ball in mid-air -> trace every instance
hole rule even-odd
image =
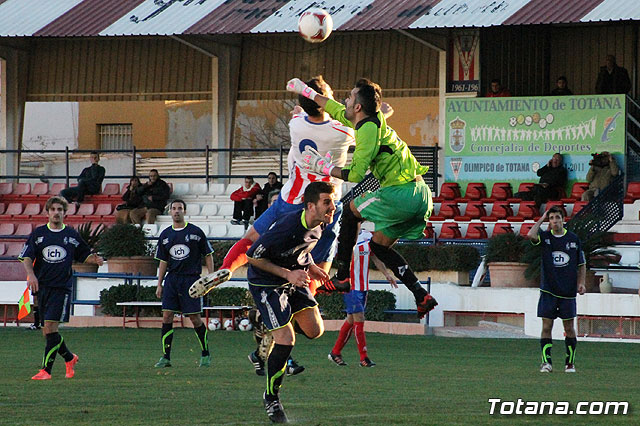
[[[327,39],[331,33],[333,28],[333,22],[330,14],[322,8],[311,8],[301,14],[298,20],[298,30],[303,39],[311,43],[318,43]]]

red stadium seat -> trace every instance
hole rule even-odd
[[[629,182],[627,186],[627,189],[626,194],[624,200],[625,203],[632,203],[636,200],[640,199],[640,182]]]
[[[30,219],[31,216],[34,216],[39,214],[41,210],[40,204],[38,203],[27,203],[22,213],[18,215],[13,215],[12,217],[17,220],[26,220]]]
[[[501,219],[506,219],[509,217],[513,216],[513,211],[511,207],[509,202],[505,201],[497,201],[493,203],[493,207],[490,216],[483,216],[480,220],[485,221],[494,222]]]
[[[495,200],[499,200],[504,201],[509,199],[513,197],[512,189],[510,183],[506,182],[497,182],[493,184],[491,195],[488,199]]]
[[[121,187],[120,194],[121,195],[125,195],[123,194],[127,191],[129,183],[127,182],[128,183],[123,183]]]
[[[441,239],[457,239],[462,238],[460,227],[454,222],[445,222],[442,226],[439,237]]]
[[[529,231],[534,225],[534,223],[523,223],[519,231],[520,235],[525,236],[527,235]]]
[[[106,203],[102,203],[97,205],[95,212],[91,215],[85,216],[86,220],[94,222],[99,222],[103,221],[105,217],[109,217],[112,216],[113,208],[111,204]]]
[[[574,216],[586,206],[590,203],[587,201],[576,201],[573,205],[573,209],[570,218],[574,217]]]
[[[31,195],[43,195],[43,196],[47,194],[49,187],[48,188],[48,183],[42,182],[38,182],[33,185],[33,187],[31,193]]]
[[[12,242],[7,242],[6,245],[7,249],[4,255],[8,257],[18,257],[21,252],[24,245],[24,243],[22,242],[14,241]]]
[[[478,219],[484,216],[487,216],[486,210],[484,206],[484,202],[480,201],[469,201],[466,205],[466,209],[464,215],[455,217],[455,221],[469,221],[473,219]]]
[[[68,208],[66,214],[66,216],[69,216],[76,215],[77,209],[77,207],[75,203],[70,203],[69,205],[68,203]],[[46,216],[47,212],[43,210],[43,212]]]
[[[487,239],[488,236],[485,225],[482,223],[473,222],[469,224],[465,237],[467,239]]]
[[[519,184],[518,191],[516,192],[526,192],[531,190],[531,188],[536,184],[532,182],[523,182]],[[514,198],[512,197],[507,200],[513,203],[518,203],[522,201],[520,198]]]
[[[13,184],[10,182],[1,182],[0,185],[0,195],[7,195],[12,193],[13,189]]]
[[[433,226],[431,223],[427,223],[427,224],[424,231],[424,238],[429,239],[433,239],[435,236],[435,231]]]
[[[79,206],[75,214],[77,215],[84,216],[89,216],[94,214],[95,208],[94,204],[84,203]]]
[[[461,198],[460,188],[458,182],[444,182],[441,186],[440,192],[438,197],[434,197],[434,202],[441,202],[445,200],[456,200]]]
[[[0,223],[0,235],[4,236],[13,235],[14,235],[15,231],[15,225],[12,223],[2,222],[4,223]]]
[[[59,195],[60,192],[64,189],[66,188],[65,183],[53,183],[50,187],[48,193],[48,195]]]
[[[438,215],[431,216],[430,220],[435,221],[442,221],[446,219],[452,219],[457,216],[460,216],[460,211],[457,202],[453,201],[442,201]]]
[[[22,214],[23,210],[23,205],[20,203],[15,203],[11,202],[8,206],[4,214],[13,216]]]
[[[26,195],[30,194],[31,190],[31,186],[30,183],[16,183],[13,188],[12,195]]]
[[[6,250],[6,245],[3,241],[1,244],[0,242],[0,256],[5,256]]]
[[[510,216],[506,219],[511,222],[522,222],[526,220],[536,220],[540,217],[539,208],[535,206],[535,201],[522,201],[519,205],[518,212],[516,216]]]
[[[30,235],[33,231],[33,225],[29,223],[20,223],[22,224],[18,224],[17,229],[16,227],[15,235],[19,235],[21,236],[26,235]]]
[[[590,183],[584,182],[575,182],[572,186],[572,188],[570,197],[564,198],[560,200],[566,203],[570,203],[576,201],[580,201],[583,193],[588,189]]]
[[[478,182],[470,182],[467,186],[464,198],[468,200],[481,200],[486,198],[486,188],[484,183]]]
[[[508,233],[514,233],[513,228],[509,223],[499,222],[494,227],[493,231],[492,236]]]
[[[4,203],[0,203],[0,215],[4,214],[6,209],[6,204]]]
[[[118,195],[120,190],[120,188],[119,184],[115,183],[109,183],[105,184],[104,188],[101,194],[104,195]]]

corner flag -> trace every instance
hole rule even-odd
[[[17,319],[20,320],[30,314],[31,311],[30,294],[28,286],[25,290],[18,303],[19,306],[18,317]]]

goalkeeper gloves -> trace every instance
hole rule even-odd
[[[307,146],[305,150],[302,154],[303,162],[302,167],[308,170],[317,174],[323,174],[321,175],[331,176],[331,172],[335,166],[332,162],[332,156],[330,152],[323,156],[315,149]]]
[[[318,93],[313,89],[306,85],[304,82],[297,78],[292,78],[287,84],[286,89],[291,92],[301,95],[310,99],[314,100]]]

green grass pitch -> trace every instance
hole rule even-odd
[[[564,359],[564,341],[554,341],[553,353],[557,371],[550,374],[539,374],[539,340],[473,339],[367,334],[370,357],[379,365],[370,369],[359,367],[355,342],[350,341],[343,352],[347,367],[337,367],[326,359],[337,334],[329,332],[315,342],[299,337],[293,356],[308,369],[300,375],[285,378],[281,399],[291,423],[308,425],[368,425],[585,424],[640,424],[639,406],[638,344],[579,342],[576,359],[577,374],[567,374],[561,369]],[[198,369],[199,347],[192,329],[176,329],[172,354],[173,367],[159,370],[153,367],[160,356],[160,331],[156,329],[61,329],[70,349],[80,356],[75,379],[64,379],[64,360],[57,358],[51,381],[31,381],[30,377],[39,369],[45,342],[39,332],[4,327],[0,332],[0,424],[21,425],[213,425],[270,424],[260,401],[266,380],[256,375],[246,356],[254,347],[252,333],[216,331],[209,334],[213,360],[211,368]],[[548,415],[524,416],[489,414],[489,397],[506,401],[568,401],[573,409],[578,401],[629,401],[628,415]]]

